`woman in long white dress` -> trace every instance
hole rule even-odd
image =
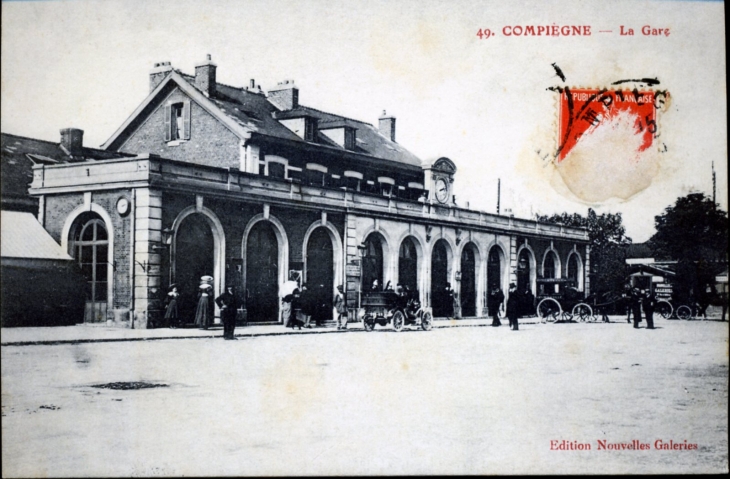
[[[207,329],[212,323],[212,315],[210,309],[210,301],[209,297],[213,287],[209,284],[200,284],[200,293],[195,318],[195,324],[198,328]]]

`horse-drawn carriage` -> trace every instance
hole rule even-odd
[[[397,293],[392,290],[388,291],[362,292],[360,313],[362,317],[364,329],[371,332],[377,324],[384,327],[391,322],[395,331],[401,331],[405,325],[419,327],[426,331],[432,329],[432,313],[428,310],[421,307],[418,291],[412,292]]]
[[[538,291],[536,312],[538,317],[543,321],[569,321],[573,320],[586,321],[595,321],[596,317],[593,314],[593,310],[582,293],[573,286],[571,280],[564,278],[552,278],[550,279],[537,279]]]

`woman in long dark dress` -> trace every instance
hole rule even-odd
[[[167,295],[166,300],[166,304],[165,319],[169,327],[173,329],[179,327],[178,304],[179,293],[177,287],[173,285]]]
[[[199,328],[204,329],[208,329],[212,322],[212,315],[210,311],[210,301],[209,297],[212,289],[212,286],[208,284],[202,284],[200,287],[200,294],[195,317],[195,325]]]
[[[303,321],[301,320],[302,314],[302,302],[300,294],[300,291],[297,287],[292,294],[290,314],[289,325],[293,330],[296,326],[300,330],[302,329]]]

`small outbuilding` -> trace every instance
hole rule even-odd
[[[0,274],[2,278],[2,287],[0,301],[0,314],[2,327],[71,325],[84,321],[85,283],[75,262],[51,237],[31,213],[12,211],[1,211],[0,216],[1,231],[0,256]]]

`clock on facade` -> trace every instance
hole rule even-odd
[[[129,213],[130,209],[130,204],[129,200],[125,197],[120,197],[117,202],[116,204],[116,208],[118,213],[123,216]]]
[[[449,188],[447,183],[445,179],[440,178],[435,181],[435,196],[438,201],[443,204],[447,202],[449,197]]]

